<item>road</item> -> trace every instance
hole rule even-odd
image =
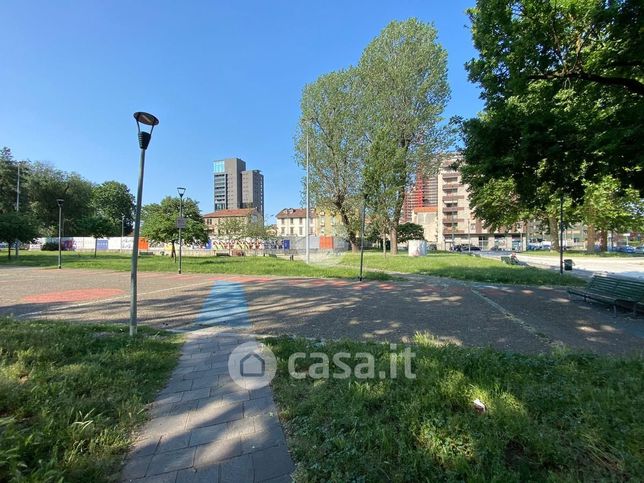
[[[610,273],[633,278],[644,279],[644,257],[587,257],[564,253],[564,259],[572,259],[574,264],[573,273],[576,271],[584,271],[588,274],[599,273]],[[559,256],[533,256],[523,253],[518,253],[517,256],[519,260],[535,266],[551,268],[559,270]]]

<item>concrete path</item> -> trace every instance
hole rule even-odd
[[[576,256],[574,253],[564,252],[564,259],[572,259],[574,264],[573,271],[567,273],[579,276],[590,277],[596,273],[607,273],[644,280],[644,257],[640,256],[608,257]],[[541,255],[531,255],[531,252],[522,252],[517,254],[518,259],[532,266],[540,268],[547,268],[555,270],[559,270],[559,255],[555,254],[551,256]],[[508,253],[498,254],[498,252],[490,252],[486,255],[498,259],[501,255],[508,256]]]
[[[215,482],[276,482],[289,482],[293,467],[270,388],[245,389],[232,380],[229,374],[228,361],[231,352],[240,344],[255,340],[251,337],[223,331],[226,327],[218,326],[187,332],[180,361],[168,383],[151,407],[151,419],[141,431],[123,469],[122,482]]]

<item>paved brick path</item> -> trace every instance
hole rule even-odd
[[[253,390],[244,390],[230,378],[228,371],[228,356],[237,345],[254,340],[252,337],[222,332],[222,328],[214,327],[188,332],[179,363],[167,385],[160,394],[150,410],[151,419],[142,430],[127,460],[122,473],[122,481],[149,482],[289,482],[293,466],[279,422],[270,387]]]

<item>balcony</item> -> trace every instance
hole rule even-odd
[[[458,188],[462,186],[457,183],[446,183],[444,184],[443,184],[442,188],[444,191],[449,190],[458,190]]]
[[[452,226],[452,225],[456,226],[460,223],[465,223],[466,220],[457,218],[452,219],[451,217],[448,217],[443,219],[442,223],[445,225]]]
[[[460,211],[464,210],[464,207],[460,206],[455,206],[451,207],[444,207],[443,210],[443,214],[449,215],[457,212]]]

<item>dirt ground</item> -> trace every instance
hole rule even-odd
[[[613,317],[612,309],[569,299],[564,288],[494,286],[427,277],[413,277],[408,280],[360,282],[351,280],[197,274],[142,272],[139,276],[139,324],[166,328],[175,328],[224,323],[234,317],[245,317],[250,323],[249,332],[271,335],[285,334],[327,339],[349,338],[358,340],[408,341],[418,332],[430,334],[440,341],[467,346],[490,346],[497,349],[526,353],[546,352],[556,347],[607,354],[641,353],[644,348],[644,317],[634,318],[625,312]],[[128,323],[130,273],[103,270],[49,269],[2,267],[0,271],[0,314],[32,319],[52,318],[72,321]],[[231,286],[242,296],[231,296]]]

